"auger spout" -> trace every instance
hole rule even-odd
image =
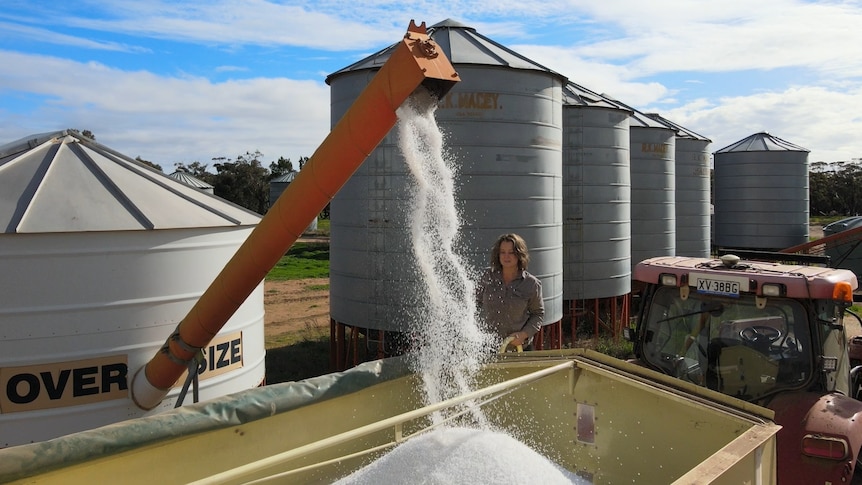
[[[321,144],[294,180],[278,199],[160,349],[147,364],[136,372],[132,384],[132,399],[141,408],[147,410],[157,406],[180,377],[199,350],[207,345],[271,269],[383,139],[397,121],[396,110],[420,85],[440,98],[460,79],[450,62],[428,35],[424,22],[418,27],[412,19],[404,38],[393,50],[390,57]]]

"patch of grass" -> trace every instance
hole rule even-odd
[[[624,360],[633,357],[633,343],[621,338],[615,341],[614,339],[610,338],[602,337],[595,343],[595,350],[609,356]]]
[[[270,271],[267,275],[267,280],[290,280],[314,278],[324,278],[329,277],[329,244],[324,242],[320,243],[312,242],[296,242]]]
[[[849,216],[810,216],[809,222],[812,224],[819,224],[825,226],[833,222],[834,222],[845,218]]]
[[[326,219],[318,218],[317,229],[313,231],[308,231],[304,233],[304,236],[316,237],[319,236],[330,236],[330,231],[331,223],[330,219]]]

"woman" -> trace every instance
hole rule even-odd
[[[529,256],[525,241],[518,234],[504,234],[499,237],[491,251],[491,267],[487,268],[479,281],[477,291],[477,304],[484,323],[503,340],[512,336],[511,346],[526,346],[543,325],[544,309],[541,281],[527,271]]]

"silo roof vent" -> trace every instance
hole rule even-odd
[[[810,150],[804,148],[772,135],[766,132],[759,132],[734,143],[715,152],[716,153],[745,152],[779,152],[783,151],[806,152],[810,152]]]

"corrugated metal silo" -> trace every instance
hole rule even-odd
[[[458,161],[456,189],[464,220],[462,229],[463,255],[477,268],[487,266],[490,247],[501,233],[516,232],[523,236],[531,249],[530,271],[543,281],[546,323],[559,321],[562,315],[562,110],[561,90],[566,78],[511,51],[463,25],[447,20],[431,27],[428,32],[458,71],[461,79],[440,103],[435,117],[446,136],[446,147]],[[360,328],[407,331],[405,319],[419,294],[411,255],[410,228],[405,203],[411,189],[407,170],[393,133],[389,134],[333,199],[331,207],[330,315],[335,321]],[[390,47],[330,75],[327,81],[331,86],[331,118],[335,124],[390,54]]]
[[[297,171],[291,171],[272,179],[269,183],[269,206],[272,207],[280,196],[293,180],[294,180],[298,173]],[[318,228],[318,219],[316,216],[306,229],[306,232],[316,231]]]
[[[184,183],[204,192],[211,194],[214,194],[214,187],[210,184],[203,181],[191,175],[186,170],[178,170],[168,175],[170,177]]]
[[[809,177],[808,150],[764,132],[759,132],[717,151],[714,155],[715,225],[715,241],[717,246],[762,250],[777,250],[808,242],[809,230]]]
[[[564,300],[580,300],[612,297],[628,294],[631,290],[631,186],[629,156],[629,118],[631,111],[588,89],[571,82],[564,87],[563,134],[563,248]]]
[[[295,178],[299,172],[291,171],[271,179],[269,185],[269,205],[272,206],[288,186]]]
[[[69,130],[29,137],[0,147],[0,219],[4,232],[0,234],[0,291],[3,301],[0,314],[0,447],[47,439],[173,408],[182,382],[152,411],[142,411],[129,396],[129,380],[151,359],[259,221],[258,215],[184,184]],[[260,385],[265,375],[263,284],[247,298],[205,351],[206,363],[200,371],[200,399],[207,400]]]
[[[711,249],[710,222],[710,154],[709,147],[711,140],[671,121],[657,114],[652,113],[647,115],[668,126],[676,131],[675,146],[675,186],[676,256],[708,257]]]
[[[632,266],[648,258],[659,256],[674,256],[676,251],[675,180],[675,161],[676,131],[668,126],[627,105],[619,103],[634,112],[629,121],[630,129],[630,140],[632,195],[632,243],[631,260]]]

